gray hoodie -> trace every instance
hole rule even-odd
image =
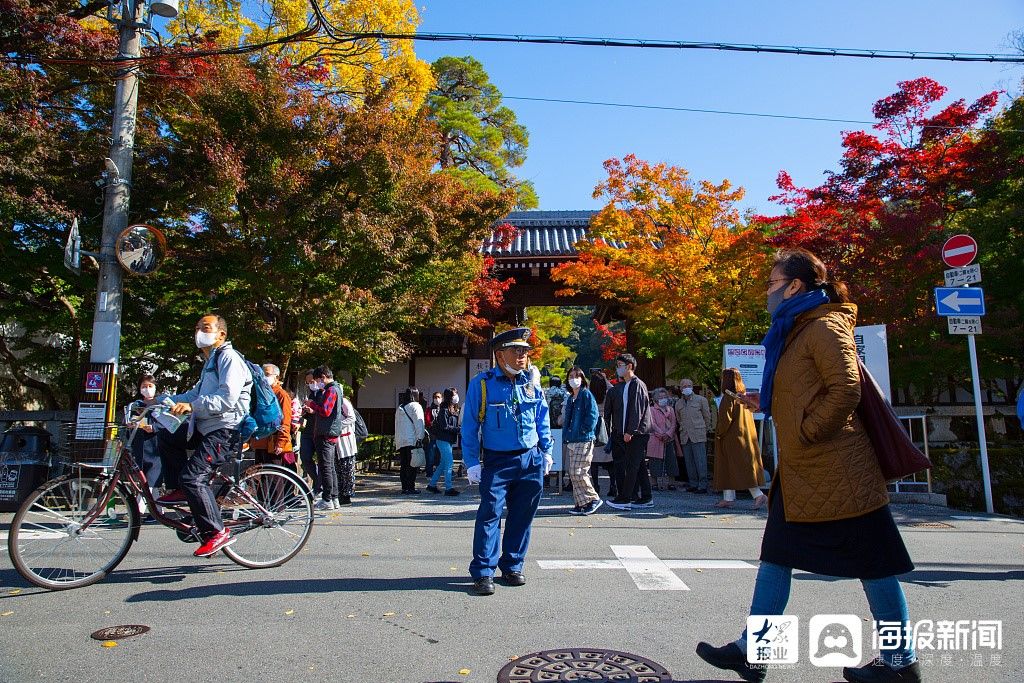
[[[204,435],[221,428],[236,429],[249,412],[252,377],[248,367],[240,355],[232,349],[231,342],[225,342],[220,348],[214,349],[204,364],[199,381],[187,392],[171,397],[176,402],[188,402],[193,407],[188,429],[189,437],[195,430]]]

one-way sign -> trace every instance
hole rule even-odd
[[[936,308],[938,316],[980,316],[985,315],[985,310],[983,289],[979,287],[969,287],[951,288],[935,287]]]

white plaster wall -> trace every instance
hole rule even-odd
[[[416,362],[416,385],[427,400],[436,391],[442,391],[448,387],[456,387],[461,398],[465,398],[466,384],[466,359],[462,357],[417,357]]]
[[[384,373],[368,375],[360,388],[357,408],[387,408],[394,409],[397,404],[397,394],[408,387],[408,380],[409,366],[405,363],[393,363],[385,366]]]

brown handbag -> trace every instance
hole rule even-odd
[[[891,406],[884,397],[878,385],[858,356],[861,396],[857,411],[873,446],[883,475],[886,481],[895,481],[923,470],[930,469],[932,464],[927,456],[918,449]]]

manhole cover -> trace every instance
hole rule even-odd
[[[115,640],[119,640],[143,634],[149,631],[150,627],[143,625],[121,625],[101,629],[91,634],[91,638],[101,641]]]
[[[639,683],[667,683],[672,681],[672,676],[663,666],[643,657],[619,651],[594,648],[567,648],[540,652],[523,656],[502,668],[497,677],[498,683],[530,683],[572,681]]]
[[[953,529],[955,528],[953,525],[945,523],[939,522],[920,522],[911,524],[908,526],[919,528]]]

